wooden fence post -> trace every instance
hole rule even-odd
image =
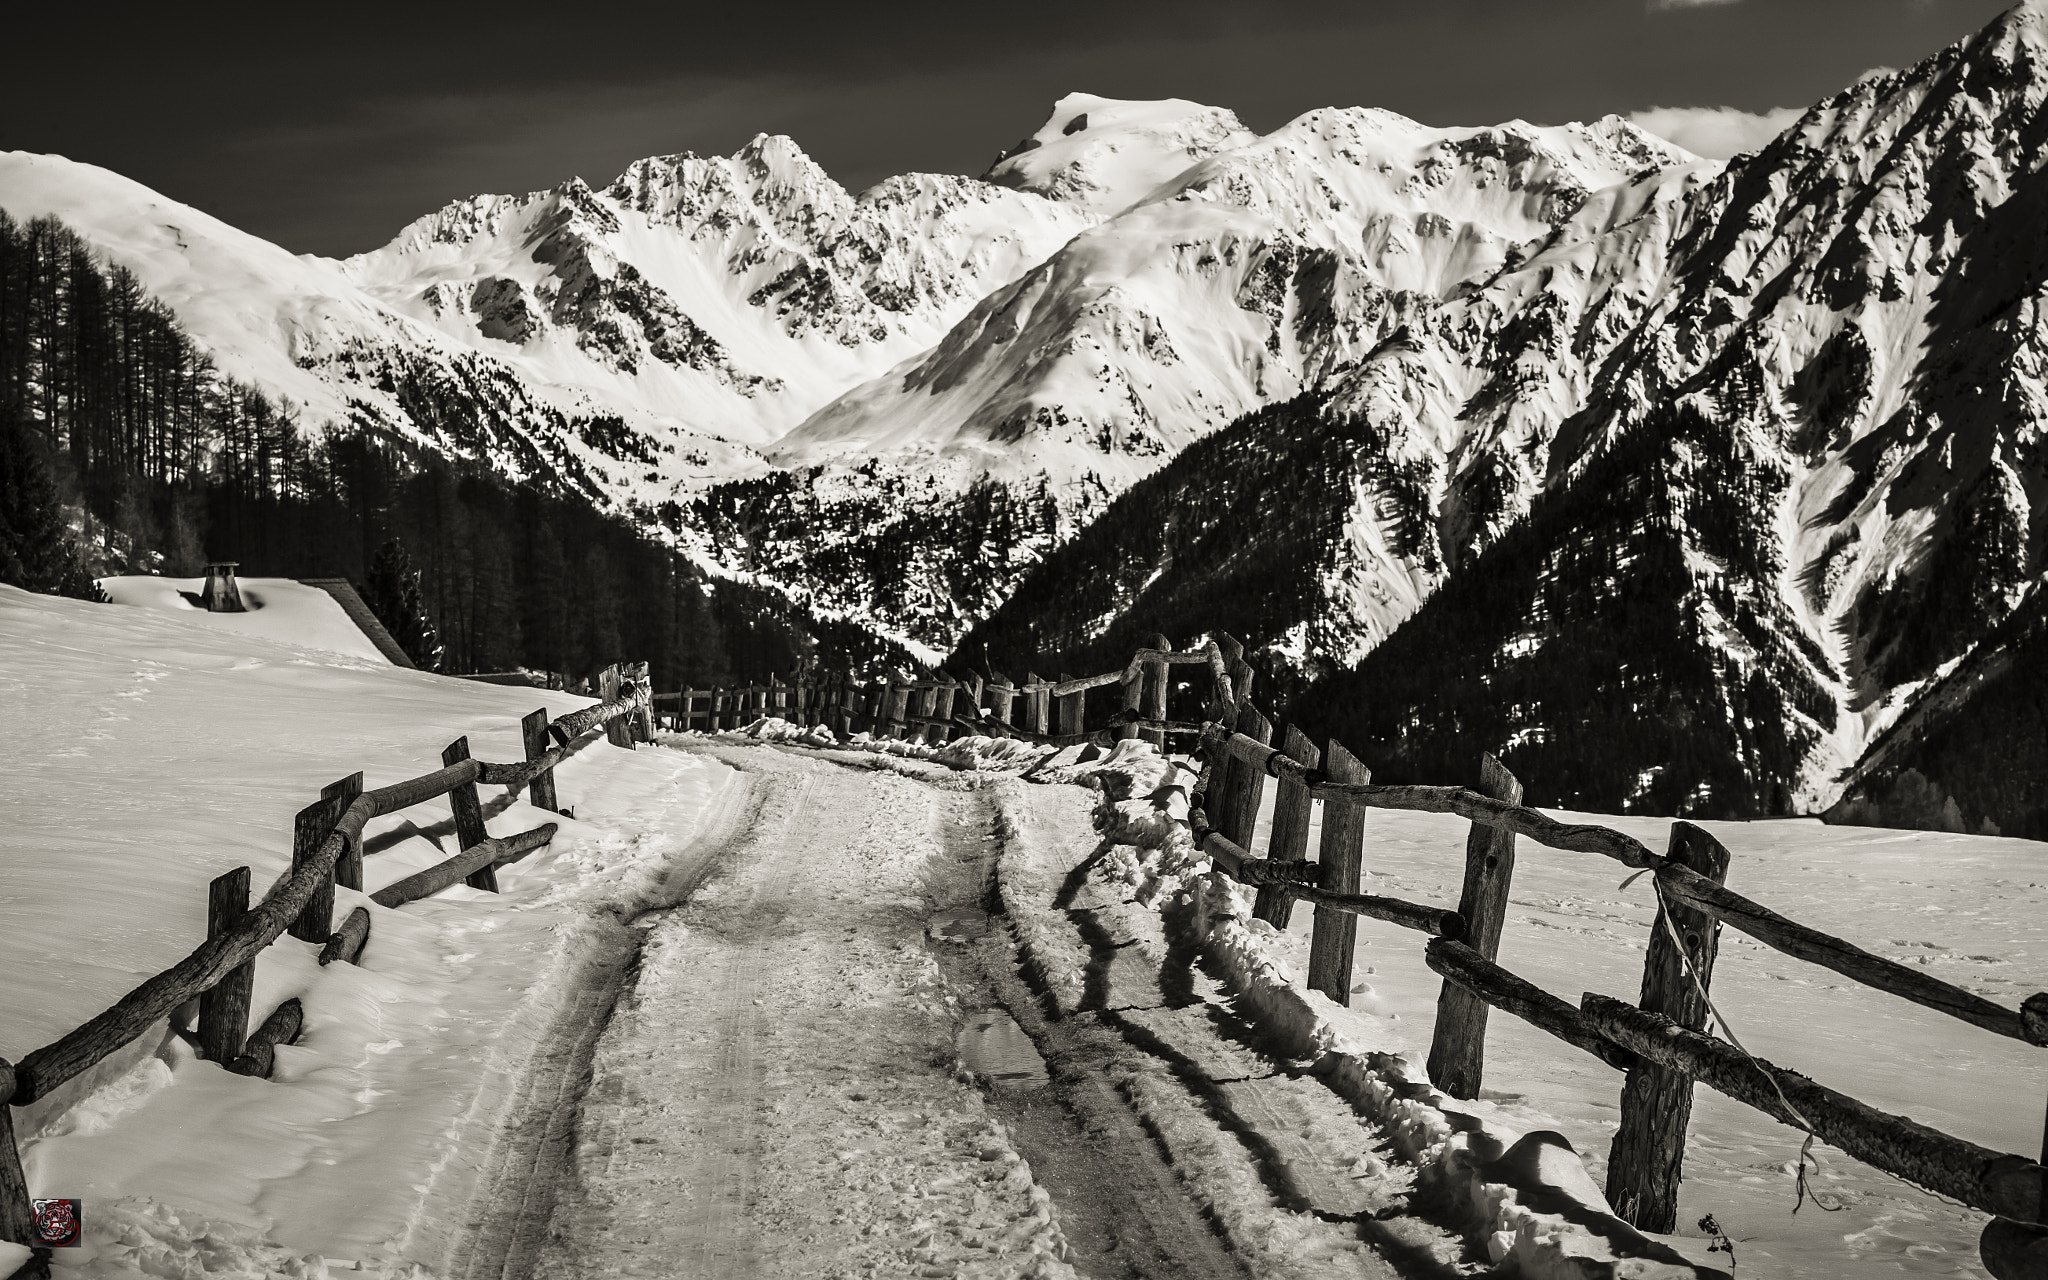
[[[1123,712],[1135,716],[1142,716],[1146,678],[1145,670],[1141,667],[1136,673],[1129,675],[1120,682],[1120,707]],[[1117,736],[1119,740],[1135,739],[1142,735],[1136,723],[1126,723],[1119,728]]]
[[[1684,1144],[1694,1097],[1691,1076],[1655,1063],[1640,1062],[1627,1073],[1622,1095],[1620,1125],[1611,1148],[1606,1193],[1618,1216],[1641,1231],[1667,1233],[1674,1229]],[[1648,946],[1640,1009],[1665,1015],[1682,1028],[1699,1031],[1710,1013],[1699,988],[1709,986],[1718,946],[1719,922],[1702,912],[1674,904],[1667,914],[1663,895]],[[1730,855],[1712,836],[1688,822],[1675,822],[1668,856],[1717,884],[1724,883]],[[1671,939],[1673,928],[1685,944],[1683,955]],[[1684,960],[1689,956],[1698,979],[1698,987]]]
[[[982,693],[983,682],[980,676],[970,670],[962,677],[956,677],[956,684],[965,695],[966,705],[964,710],[954,707],[954,715],[963,714],[978,721],[984,717]],[[980,730],[969,730],[956,722],[950,732],[951,736],[965,736]]]
[[[1306,784],[1291,774],[1279,780],[1267,857],[1276,862],[1297,862],[1305,859],[1313,802]],[[1283,930],[1289,926],[1294,898],[1281,887],[1270,885],[1259,888],[1253,915]],[[1282,753],[1311,768],[1320,765],[1321,754],[1296,726],[1290,725],[1284,737]]]
[[[954,731],[952,721],[954,701],[960,682],[941,672],[939,676],[940,683],[934,695],[933,717],[943,723],[933,727],[935,745],[942,745],[952,738]]]
[[[237,967],[212,988],[201,994],[197,1033],[201,1055],[224,1066],[242,1053],[253,989],[254,960]],[[250,870],[244,865],[211,881],[208,894],[208,940],[227,932],[249,908]]]
[[[898,670],[893,676],[889,685],[889,696],[886,710],[889,726],[889,736],[898,739],[907,739],[911,737],[911,727],[908,722],[911,701],[914,691],[914,681],[908,673]]]
[[[1046,679],[1027,667],[1027,690],[1025,694],[1025,728],[1032,733],[1049,736],[1053,732],[1050,717],[1050,694]],[[1033,690],[1030,686],[1042,686]]]
[[[630,717],[635,737],[640,741],[652,742],[654,738],[654,720],[652,708],[652,684],[650,663],[642,661],[631,665],[626,672],[633,683],[648,694],[648,698]]]
[[[346,811],[362,793],[364,774],[359,771],[322,789],[322,799],[330,805],[331,813],[327,825],[330,833]],[[361,892],[363,883],[363,854],[360,840],[349,840],[336,864],[334,882],[340,886]]]
[[[1489,962],[1497,959],[1515,860],[1515,834],[1509,830],[1475,822],[1468,832],[1463,888],[1458,910],[1465,923],[1465,943]],[[1481,998],[1448,979],[1441,985],[1435,1028],[1427,1062],[1429,1081],[1452,1097],[1467,1100],[1478,1098],[1482,1084],[1489,1006]],[[1524,787],[1492,754],[1481,754],[1480,793],[1511,804],[1521,804]]]
[[[610,702],[619,697],[622,681],[619,664],[611,664],[599,674],[597,696],[600,702]],[[613,745],[631,750],[633,746],[630,728],[621,717],[607,721],[604,727],[607,740]]]
[[[312,860],[333,830],[340,817],[362,789],[362,773],[357,773],[323,788],[321,799],[301,810],[295,817],[292,862],[294,871]],[[287,931],[295,938],[323,944],[332,933],[335,883],[345,874],[356,882],[349,887],[361,888],[360,847],[350,850],[348,868],[338,859]]]
[[[1248,850],[1252,847],[1258,812],[1263,797],[1266,774],[1233,756],[1225,756],[1223,818],[1211,824],[1239,846]],[[1237,717],[1237,731],[1263,744],[1271,743],[1272,724],[1247,702],[1241,708]]]
[[[454,787],[449,793],[457,834],[459,850],[470,848],[486,839],[488,834],[474,781]],[[467,876],[465,881],[470,887],[491,892],[499,891],[494,868],[487,865]],[[465,735],[451,743],[442,754],[443,766],[451,766],[470,758],[469,744]]]
[[[1077,735],[1083,732],[1086,690],[1058,698],[1057,733],[1062,736]],[[1075,677],[1063,671],[1059,679],[1064,682]]]
[[[0,1058],[0,1241],[24,1245],[34,1245],[33,1208],[12,1125],[11,1108],[5,1101],[14,1092],[14,1074],[12,1065]]]
[[[1350,801],[1325,800],[1319,854],[1320,888],[1334,893],[1355,894],[1359,891],[1366,806]],[[1314,915],[1308,985],[1341,1004],[1349,1006],[1357,917],[1318,905]],[[1372,774],[1335,738],[1330,740],[1321,762],[1325,775],[1335,783],[1369,784]]]
[[[1006,727],[1012,724],[1012,711],[1017,692],[1011,680],[1001,672],[992,672],[987,685],[989,717],[998,724]]]
[[[549,718],[547,708],[543,707],[525,716],[521,725],[524,751],[527,760],[532,761],[546,754],[549,748],[547,729]],[[560,812],[552,769],[548,768],[535,775],[529,785],[529,798],[532,805],[551,811]],[[684,692],[685,723],[687,719],[689,690]]]
[[[1145,662],[1145,698],[1143,707],[1146,718],[1161,721],[1167,720],[1170,668],[1164,661]],[[1163,729],[1144,731],[1144,735],[1162,754],[1167,750],[1167,735]],[[1163,653],[1171,651],[1170,643],[1164,635],[1154,634],[1147,642],[1148,646]]]

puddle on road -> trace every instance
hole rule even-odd
[[[990,918],[987,912],[969,908],[956,908],[937,912],[929,918],[927,928],[930,936],[937,940],[964,943],[977,940],[987,933],[990,927]]]
[[[1046,1086],[1049,1082],[1046,1066],[1030,1039],[1006,1011],[994,1009],[971,1014],[956,1038],[956,1051],[969,1070],[989,1079],[996,1089],[1004,1091],[1023,1091]]]

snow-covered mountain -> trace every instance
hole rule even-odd
[[[852,197],[787,139],[762,135],[731,157],[668,156],[638,162],[600,192],[575,179],[545,193],[465,199],[416,222],[383,248],[342,262],[292,254],[104,170],[44,155],[0,154],[0,206],[20,220],[54,215],[163,301],[228,374],[296,405],[309,427],[350,423],[380,427],[445,450],[487,457],[513,473],[553,472],[610,506],[656,502],[705,482],[761,468],[760,448],[840,392],[928,346],[984,294],[1039,262],[1094,217],[1055,200],[951,175],[906,174]]]
[[[1332,370],[1285,422],[1248,417],[1129,495],[1131,506],[1176,515],[1165,541],[1056,605],[1031,581],[973,642],[991,651],[1104,643],[1126,631],[1232,625],[1203,615],[1230,608],[1274,655],[1364,663],[1302,703],[1346,708],[1331,721],[1414,771],[1439,774],[1476,740],[1552,779],[1544,793],[1589,804],[1755,812],[1826,804],[1866,746],[2000,623],[2042,572],[2048,469],[2048,332],[2041,310],[2048,281],[2048,7],[2022,7],[1908,71],[1867,79],[1817,105],[1773,143],[1724,167],[1676,166],[1598,191],[1542,240],[1435,298],[1410,301],[1400,330],[1358,362]],[[1232,454],[1320,522],[1313,538],[1267,532],[1242,516],[1249,499],[1195,489],[1225,482]],[[1268,566],[1256,592],[1216,561],[1188,570],[1189,552],[1234,520],[1236,564]],[[1102,547],[1080,540],[1044,576],[1074,581],[1072,563],[1104,560],[1107,531],[1131,526],[1110,510]],[[1709,755],[1728,768],[1677,787],[1675,762]],[[1655,635],[1621,632],[1656,615]]]
[[[735,486],[720,501],[753,513],[747,528],[714,530],[767,572],[817,583],[833,604],[881,600],[897,625],[932,643],[947,644],[1004,597],[1015,573],[1099,511],[1106,501],[1204,435],[1258,407],[1282,401],[1378,348],[1388,337],[1569,223],[1599,190],[1697,168],[1702,163],[1614,117],[1589,125],[1435,129],[1374,109],[1313,111],[1266,137],[1243,139],[1213,113],[1184,114],[1070,98],[1038,137],[1059,139],[998,162],[1000,177],[1049,152],[1054,163],[1031,178],[1057,188],[1047,173],[1092,192],[1113,187],[1100,156],[1124,158],[1158,142],[1162,117],[1180,122],[1170,139],[1219,137],[1231,146],[1194,163],[977,304],[933,349],[829,403],[769,450],[802,484],[765,481]],[[991,504],[1012,525],[1022,517],[1036,540],[989,576],[985,538],[955,536]],[[1097,118],[1134,136],[1091,153],[1073,149],[1098,128]],[[817,573],[825,560],[877,564],[884,576]]]

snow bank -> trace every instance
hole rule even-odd
[[[663,750],[623,751],[598,741],[563,763],[556,778],[571,821],[485,788],[489,827],[498,834],[559,821],[554,844],[500,871],[500,895],[458,887],[395,911],[340,889],[335,918],[366,905],[373,923],[361,965],[317,966],[317,945],[281,937],[256,962],[255,1016],[294,996],[305,1002],[306,1028],[297,1044],[279,1048],[273,1080],[244,1079],[198,1059],[168,1025],[47,1102],[15,1112],[31,1191],[86,1200],[86,1246],[57,1255],[58,1275],[322,1275],[323,1258],[404,1276],[462,1224],[476,1169],[475,1147],[553,1012],[587,994],[580,977],[621,926],[614,916],[658,895],[665,866],[733,776],[720,764]],[[554,715],[591,703],[571,694],[477,684],[392,667],[379,658],[293,646],[219,624],[223,616],[88,604],[0,588],[0,703],[6,724],[35,749],[11,756],[0,800],[0,1028],[0,1055],[12,1059],[63,1035],[204,939],[207,881],[246,863],[258,895],[288,867],[293,816],[327,783],[359,768],[371,788],[438,768],[440,747],[465,734],[480,759],[520,758],[519,717],[542,704]],[[365,887],[372,891],[454,853],[451,815],[445,798],[371,824]]]
[[[99,580],[115,604],[140,607],[178,615],[192,626],[213,628],[288,644],[336,652],[381,665],[389,663],[326,591],[285,578],[250,578],[238,580],[247,613],[209,613],[198,602],[206,579],[147,576],[117,576]]]
[[[1074,777],[1103,793],[1094,813],[1096,829],[1118,845],[1100,864],[1100,873],[1129,883],[1136,904],[1182,918],[1238,998],[1237,1008],[1273,1037],[1284,1055],[1313,1063],[1312,1070],[1386,1132],[1395,1155],[1416,1168],[1418,1188],[1434,1195],[1448,1217],[1485,1242],[1490,1259],[1534,1280],[1617,1276],[1666,1278],[1725,1275],[1694,1264],[1670,1246],[1645,1236],[1617,1218],[1566,1138],[1551,1132],[1522,1133],[1502,1123],[1490,1103],[1460,1103],[1433,1089],[1417,1064],[1404,1056],[1365,1049],[1329,1019],[1335,1003],[1298,985],[1296,967],[1271,944],[1280,931],[1250,915],[1255,891],[1209,868],[1184,825],[1188,785],[1184,765],[1162,757],[1149,743],[1121,742],[1113,756],[1075,770]],[[1039,975],[1049,983],[1074,980],[1052,965]],[[1034,940],[1027,925],[1019,937],[1028,948]]]

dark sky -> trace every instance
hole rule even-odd
[[[1038,0],[1032,3],[765,3],[384,5],[315,2],[258,6],[50,4],[8,16],[9,72],[0,79],[0,148],[53,152],[111,168],[296,251],[341,255],[368,249],[453,197],[548,187],[576,174],[599,186],[642,155],[731,152],[758,131],[788,133],[849,189],[913,168],[978,174],[1003,147],[1038,128],[1054,99],[1075,90],[1122,98],[1182,97],[1229,107],[1262,132],[1316,106],[1380,105],[1437,125],[1490,123],[1514,117],[1549,123],[1654,107],[1800,108],[1876,66],[1905,66],[1981,26],[2008,5],[1987,0],[1271,0]]]

